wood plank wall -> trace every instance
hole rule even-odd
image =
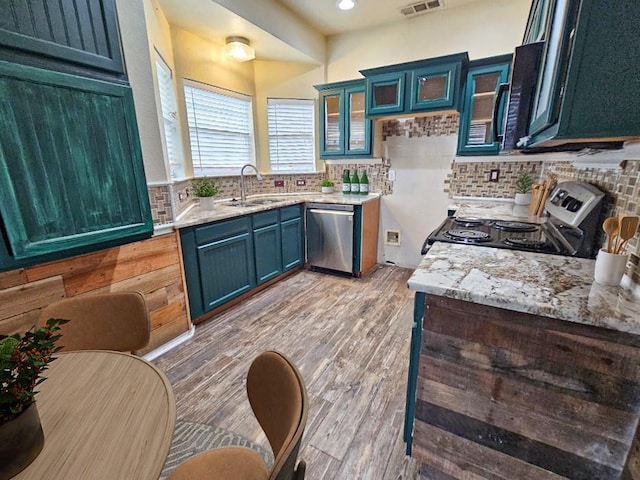
[[[123,291],[140,291],[144,296],[150,312],[151,324],[151,341],[147,348],[137,353],[143,354],[187,331],[190,326],[178,234],[171,233],[146,240],[41,265],[0,273],[0,333],[5,334],[26,330],[35,324],[42,308],[55,301],[63,298],[96,293]]]
[[[623,477],[623,471],[637,451],[635,440],[640,412],[640,344],[637,336],[428,295],[424,321],[419,371],[413,456],[422,462],[422,477],[432,479],[482,479],[555,480],[559,479],[598,480],[630,478],[628,469]]]

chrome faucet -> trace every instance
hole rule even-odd
[[[245,168],[249,167],[253,169],[256,173],[256,177],[259,181],[263,179],[262,175],[260,174],[254,165],[250,164],[245,164],[241,169],[240,175],[241,189],[241,202],[243,205],[246,201],[246,189],[245,185],[244,172]]]

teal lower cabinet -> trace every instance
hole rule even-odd
[[[282,267],[283,273],[287,271],[304,264],[304,226],[302,218],[302,205],[296,205],[291,207],[282,208],[280,212],[281,216],[281,222],[282,258]]]
[[[281,208],[202,225],[181,229],[180,234],[191,317],[195,319],[239,296],[251,291],[255,288],[304,263],[304,232],[302,218],[302,204]]]
[[[191,316],[195,318],[256,287],[255,259],[253,248],[253,235],[250,216],[238,218],[180,230],[181,241]]]
[[[278,276],[282,273],[281,233],[277,209],[253,215],[253,238],[257,284],[259,285]]]

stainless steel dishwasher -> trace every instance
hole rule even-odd
[[[354,209],[352,205],[309,203],[306,206],[307,263],[312,267],[318,267],[353,274],[353,257]]]

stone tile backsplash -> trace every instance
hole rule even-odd
[[[449,193],[450,197],[464,196],[473,197],[513,198],[516,192],[515,183],[520,173],[529,172],[536,183],[540,180],[543,161],[530,161],[506,162],[497,160],[477,163],[453,163],[451,172],[445,182],[444,191]],[[499,170],[498,181],[494,182],[489,181],[491,170]]]

